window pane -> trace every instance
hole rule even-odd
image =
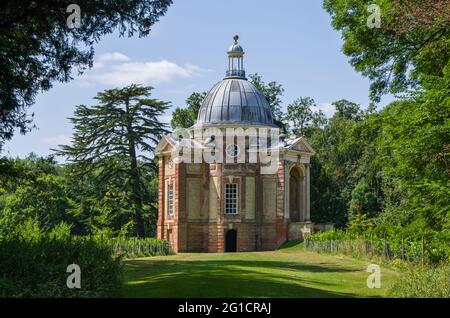
[[[238,214],[238,208],[237,210],[238,205],[237,200],[238,200],[237,189],[237,184],[232,183],[234,184],[225,184],[225,214]]]
[[[168,213],[171,217],[173,214],[173,201],[174,197],[173,190],[173,185],[169,185],[168,188]]]

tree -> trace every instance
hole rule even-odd
[[[417,223],[424,227],[438,231],[450,228],[449,218],[450,214],[450,193],[449,189],[450,179],[449,171],[450,163],[449,154],[450,134],[450,62],[444,70],[444,76],[428,76],[424,81],[425,91],[417,94],[416,98],[393,102],[380,113],[382,124],[382,133],[378,139],[379,160],[385,163],[382,168],[385,179],[384,190],[387,194],[386,203],[386,208],[380,216],[380,221],[386,224],[396,223],[403,226],[410,224]]]
[[[332,176],[326,167],[341,167],[344,182],[339,187],[345,202],[350,202],[353,223],[364,223],[367,216],[371,216],[378,229],[396,231],[399,227],[413,234],[432,231],[436,237],[448,240],[450,227],[449,178],[449,121],[450,105],[449,95],[450,54],[448,49],[449,35],[450,7],[447,0],[428,1],[424,0],[361,1],[341,0],[324,0],[324,8],[331,14],[333,27],[341,31],[344,41],[343,52],[350,57],[350,62],[353,67],[371,80],[371,97],[376,103],[384,93],[408,93],[378,112],[373,112],[373,107],[360,115],[348,101],[335,105],[340,109],[330,122],[337,129],[338,125],[348,126],[318,140],[323,141],[325,151],[318,151],[317,159],[324,165],[325,175]],[[379,5],[381,16],[380,28],[370,28],[365,24],[369,16],[368,5],[373,3]],[[338,145],[330,148],[326,143]]]
[[[337,114],[343,118],[347,119],[351,119],[356,121],[360,121],[363,117],[364,115],[361,110],[360,105],[352,102],[345,99],[341,99],[332,103],[332,104],[336,109]]]
[[[144,223],[142,217],[144,192],[140,176],[140,169],[138,163],[138,159],[146,163],[152,162],[148,155],[152,153],[155,145],[166,131],[166,125],[157,118],[169,107],[169,103],[150,98],[152,87],[143,87],[136,85],[131,85],[120,89],[110,89],[97,94],[98,105],[89,107],[84,105],[77,106],[74,117],[69,119],[74,124],[73,145],[63,145],[57,153],[66,157],[71,162],[75,163],[78,171],[81,175],[95,170],[100,183],[107,182],[113,179],[120,180],[125,188],[129,187],[130,191],[128,195],[129,201],[133,203],[134,215],[134,221],[136,228],[136,235],[142,238],[145,234]]]
[[[327,122],[325,116],[321,110],[315,111],[311,108],[317,106],[312,98],[308,97],[300,97],[287,106],[287,113],[285,117],[286,122],[290,127],[294,134],[298,136],[306,136],[308,128],[313,127],[320,127]]]
[[[187,108],[176,108],[172,114],[171,125],[173,129],[182,128],[188,128],[194,125],[197,119],[199,110],[203,101],[207,94],[207,92],[197,93],[199,92],[193,92],[186,100]]]
[[[38,177],[32,181],[28,181],[18,186],[14,192],[8,194],[2,199],[3,203],[2,213],[0,215],[0,226],[1,230],[7,233],[14,230],[18,226],[25,223],[27,220],[34,219],[40,223],[40,227],[46,231],[50,230],[60,222],[65,221],[70,223],[74,221],[73,217],[70,214],[73,204],[66,194],[63,180],[61,177],[50,174],[46,174]]]
[[[311,200],[312,208],[315,212],[314,221],[323,222],[332,222],[342,226],[346,223],[353,191],[360,179],[366,176],[367,171],[371,171],[364,160],[370,160],[369,151],[372,141],[377,135],[377,128],[368,127],[360,128],[359,123],[364,119],[354,114],[362,114],[357,104],[346,100],[341,100],[331,103],[339,108],[332,117],[323,126],[312,129],[312,127],[305,129],[309,141],[316,151],[316,155],[312,157],[311,172]],[[306,99],[305,105],[313,104],[310,99]]]
[[[79,168],[75,163],[64,166],[64,175],[68,197],[75,203],[71,214],[77,219],[72,232],[81,235],[101,233],[107,233],[113,236],[136,236],[136,229],[134,218],[134,208],[130,201],[130,195],[132,191],[129,180],[124,173],[119,173],[105,181],[101,181],[100,176],[101,170],[97,169],[88,173],[80,175]],[[140,175],[143,208],[142,215],[146,235],[151,237],[156,235],[158,185],[157,180],[157,164],[145,164],[139,160],[138,164]],[[128,163],[119,157],[116,161],[113,157],[109,168],[117,170],[127,169]]]
[[[22,133],[29,131],[32,117],[27,115],[27,108],[33,104],[38,92],[50,89],[53,81],[66,82],[72,79],[72,73],[81,74],[87,68],[92,66],[94,51],[94,45],[101,37],[118,29],[120,36],[133,36],[135,32],[140,36],[148,36],[152,26],[167,10],[172,0],[100,1],[77,0],[76,4],[80,7],[81,19],[79,27],[71,28],[66,24],[70,13],[65,12],[72,1],[58,0],[31,1],[33,0],[18,1],[6,0],[1,2],[0,8],[0,148],[5,141],[11,139],[16,128]]]
[[[67,194],[67,189],[65,179],[62,173],[62,168],[58,166],[53,156],[39,157],[33,153],[22,159],[14,159],[3,157],[0,161],[0,230],[7,233],[13,233],[15,229],[20,227],[30,220],[34,220],[38,223],[40,228],[45,231],[51,230],[60,222],[77,223],[77,219],[72,213],[75,203]]]
[[[262,92],[269,104],[271,109],[274,122],[282,131],[286,132],[286,124],[284,123],[283,112],[281,108],[281,97],[284,93],[284,89],[281,84],[274,81],[272,81],[266,84],[258,73],[249,75],[250,82],[254,84],[256,88]]]
[[[32,182],[35,182],[38,177],[49,174],[58,175],[58,168],[52,155],[45,157],[38,157],[35,153],[30,153],[25,159],[11,159],[6,157],[0,158],[0,191],[4,191],[8,193],[14,192],[18,186]]]
[[[378,102],[382,94],[389,93],[400,93],[423,84],[424,75],[442,76],[443,70],[449,59],[448,43],[450,34],[449,22],[450,18],[450,12],[448,0],[398,0],[386,1],[382,0],[370,1],[336,0],[324,0],[323,5],[326,11],[331,15],[333,28],[341,31],[344,42],[343,47],[343,53],[350,57],[350,63],[354,68],[372,81],[371,88],[371,99]],[[380,7],[381,21],[380,28],[368,28],[367,23],[371,13],[367,11],[369,4],[376,4]]]
[[[379,203],[376,195],[372,189],[363,177],[353,189],[351,193],[351,200],[349,206],[349,217],[351,218],[357,214],[364,214],[372,218],[375,214],[375,212],[379,212]]]
[[[348,230],[354,233],[358,234],[362,234],[371,228],[373,225],[371,221],[367,216],[367,215],[361,212],[358,212],[354,214],[349,218],[348,226]]]

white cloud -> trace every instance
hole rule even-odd
[[[106,63],[107,64],[110,64],[120,62],[126,62],[130,60],[130,58],[124,54],[123,54],[119,52],[108,52],[101,55],[97,58],[95,59],[94,63],[93,70],[96,70],[104,67]]]
[[[46,137],[41,139],[41,143],[42,141],[45,145],[46,144],[54,146],[66,144],[66,145],[71,143],[71,139],[70,137],[63,134],[59,134],[61,135]]]
[[[336,111],[334,106],[330,103],[320,103],[316,106],[323,112],[327,118],[331,118],[335,112]]]
[[[131,59],[127,56],[119,52],[108,52],[98,56],[100,57],[96,60],[99,62],[120,61],[119,62],[129,61]]]
[[[103,54],[95,61],[94,66],[91,70],[86,72],[80,79],[81,83],[100,84],[118,86],[122,86],[129,85],[133,83],[140,84],[154,84],[162,82],[169,82],[177,78],[188,78],[209,71],[198,66],[187,63],[182,66],[164,59],[157,61],[135,61],[120,52],[112,52]]]

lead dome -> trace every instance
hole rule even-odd
[[[243,66],[243,58],[244,52],[241,46],[236,41],[240,38],[236,35],[233,37],[234,43],[227,52],[228,58],[228,68],[226,72],[226,77],[221,81],[215,84],[204,99],[200,108],[196,125],[236,124],[243,125],[274,126],[270,106],[263,94],[252,83],[247,80]]]

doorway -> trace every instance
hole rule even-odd
[[[236,252],[237,250],[237,230],[231,229],[226,232],[225,247],[225,252]]]

